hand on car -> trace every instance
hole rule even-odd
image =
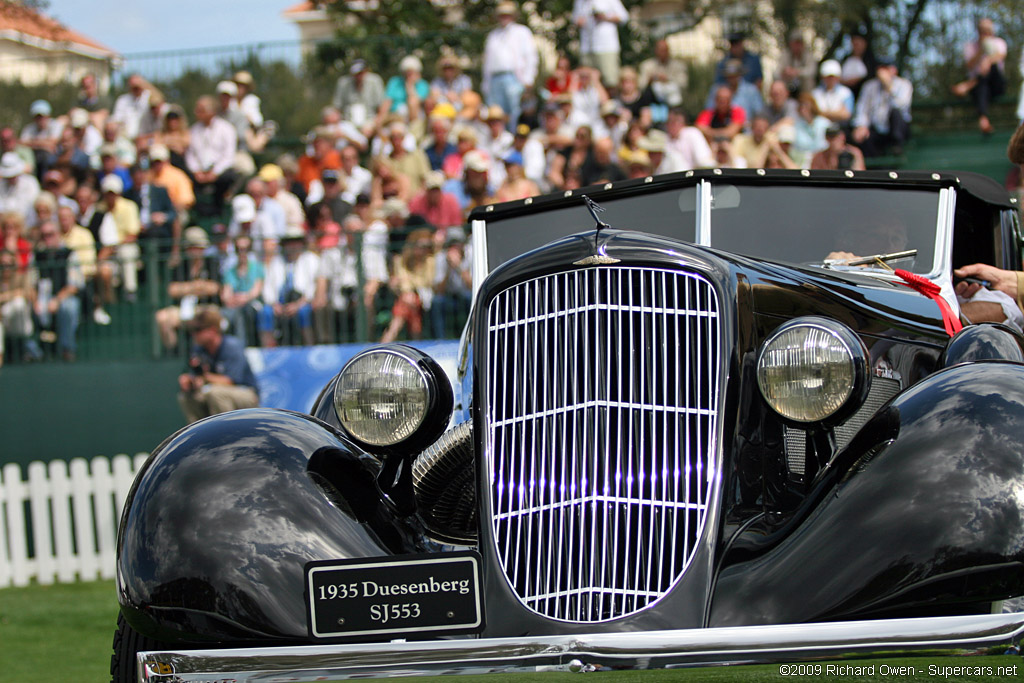
[[[964,266],[953,271],[955,277],[974,277],[991,282],[990,289],[1003,292],[1007,294],[1016,300],[1018,297],[1017,276],[1015,272],[1001,269],[985,264],[977,263]],[[956,285],[956,294],[964,298],[970,298],[982,288],[978,283],[962,282]]]

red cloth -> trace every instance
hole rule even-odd
[[[948,334],[952,337],[962,329],[962,325],[959,319],[953,312],[949,305],[940,293],[940,286],[921,276],[902,269],[896,269],[894,272],[905,281],[904,284],[936,301],[942,315],[944,326]]]

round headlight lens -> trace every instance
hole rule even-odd
[[[412,360],[392,351],[375,351],[355,357],[343,369],[338,379],[334,394],[335,408],[341,424],[354,438],[372,446],[389,446],[397,444],[410,437],[424,421],[428,411],[430,397],[427,379],[422,371]]]
[[[828,418],[841,408],[851,396],[856,386],[856,370],[854,353],[840,335],[824,326],[800,324],[782,330],[767,341],[758,360],[757,371],[758,383],[763,396],[770,406],[783,417],[800,422],[813,422]]]

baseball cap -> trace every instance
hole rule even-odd
[[[499,2],[496,7],[496,13],[499,15],[515,15],[517,12],[517,7],[516,3],[506,0],[505,1]]]
[[[118,156],[118,148],[116,143],[103,143],[98,150],[101,157],[106,156],[112,156],[114,157]]]
[[[485,121],[499,120],[504,121],[507,117],[503,109],[500,105],[495,104],[488,108],[484,117]]]
[[[513,150],[506,155],[503,160],[504,164],[508,164],[523,165],[523,159],[522,155],[519,151]]]
[[[276,164],[269,163],[264,165],[259,169],[258,176],[261,180],[267,182],[277,180],[282,180],[284,176],[283,170]]]
[[[430,114],[431,118],[438,117],[436,118],[455,119],[457,112],[452,104],[448,102],[440,102],[431,109]]]
[[[514,132],[516,136],[526,137],[530,135],[531,130],[530,126],[524,123],[522,123],[517,125]]]
[[[382,215],[386,218],[397,216],[404,218],[409,215],[408,207],[404,201],[396,197],[391,197],[384,202],[381,208]]]
[[[72,128],[78,129],[79,128],[83,128],[87,126],[89,122],[89,113],[83,108],[75,107],[69,113],[69,122]]]
[[[149,150],[149,157],[151,161],[168,161],[170,158],[170,153],[168,148],[162,143],[154,143]]]
[[[841,64],[836,60],[830,59],[822,62],[819,73],[821,77],[833,76],[837,77],[841,75],[842,71]]]
[[[341,177],[336,169],[326,168],[321,173],[321,180],[327,182],[336,182],[340,181]]]
[[[422,72],[422,64],[420,60],[413,55],[408,55],[399,62],[399,72],[413,71]]]
[[[442,187],[445,181],[445,176],[443,172],[435,170],[427,173],[424,183],[425,188],[430,189],[437,189]]]
[[[16,152],[5,152],[0,159],[0,177],[7,179],[21,175],[26,169],[26,164]]]
[[[113,173],[110,173],[104,176],[100,184],[100,187],[103,192],[112,192],[116,194],[121,194],[124,189],[124,183],[120,177]]]
[[[232,81],[222,80],[216,85],[216,92],[219,94],[227,94],[233,96],[237,96],[238,91],[237,88],[237,84]]]
[[[30,106],[30,114],[33,116],[39,115],[50,116],[52,112],[52,108],[49,102],[43,99],[39,99],[32,102]]]
[[[349,70],[351,74],[355,74],[360,73],[366,70],[367,66],[365,60],[361,59],[357,59],[352,62]]]
[[[254,81],[252,75],[248,71],[242,70],[236,72],[233,77],[233,80],[237,83],[248,85],[252,85]]]
[[[185,247],[207,247],[209,244],[209,238],[205,230],[199,226],[191,226],[183,231],[183,242]]]
[[[256,209],[255,202],[252,197],[246,194],[239,194],[232,198],[231,202],[232,210],[232,216],[238,223],[245,223],[253,221],[256,216]]]
[[[478,150],[472,150],[463,155],[463,165],[465,169],[480,172],[485,172],[489,170],[489,162],[485,155]]]

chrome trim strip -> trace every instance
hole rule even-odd
[[[482,220],[473,220],[470,225],[470,242],[472,246],[472,261],[473,301],[475,302],[480,287],[490,270],[488,262],[487,247],[486,222]]]
[[[442,640],[429,642],[321,645],[269,648],[139,652],[138,660],[141,683],[166,682],[169,678],[158,665],[169,667],[181,683],[210,683],[225,679],[250,682],[289,680],[302,682],[367,677],[462,674],[549,670],[578,670],[580,664],[599,668],[636,669],[670,668],[683,665],[815,660],[853,654],[862,658],[904,654],[910,651],[927,650],[929,655],[977,654],[980,649],[1020,643],[1024,630],[1024,613],[785,625],[489,639]]]

